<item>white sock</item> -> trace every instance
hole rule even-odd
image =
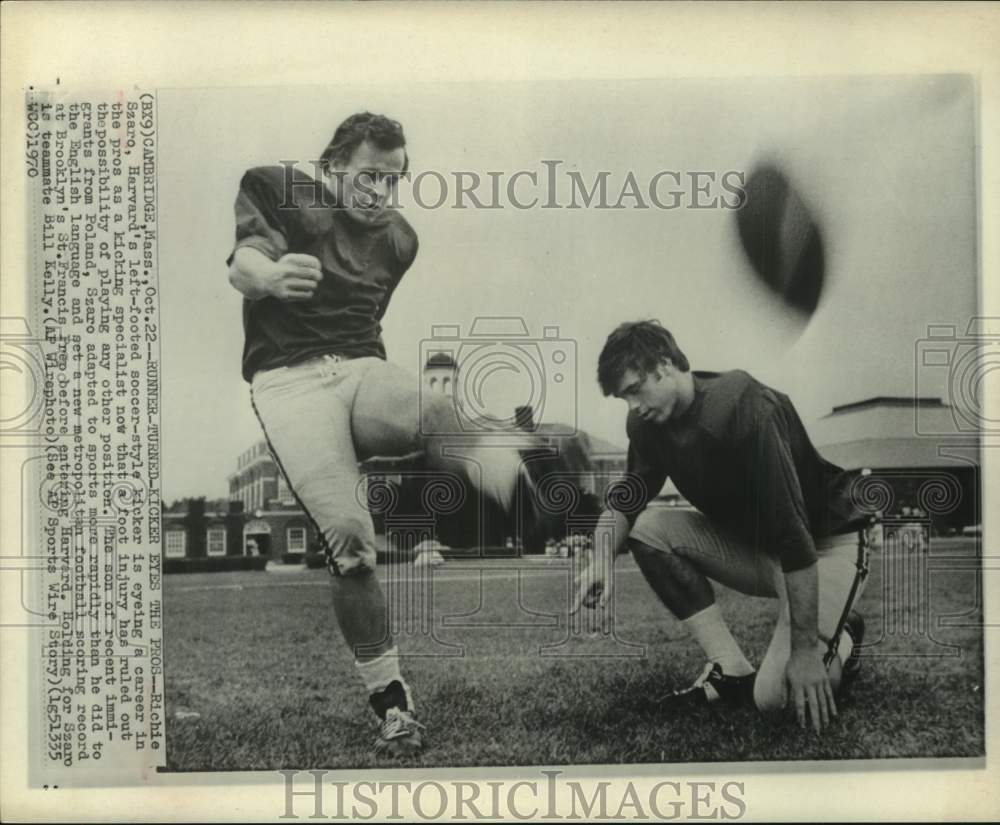
[[[406,685],[400,674],[398,650],[394,647],[375,659],[365,661],[355,660],[355,666],[365,685],[368,692],[373,693],[383,690],[395,679]]]
[[[727,627],[717,604],[715,603],[681,622],[704,651],[709,661],[720,665],[724,674],[732,676],[743,676],[752,673],[754,669],[745,656]]]

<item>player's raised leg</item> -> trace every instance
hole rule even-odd
[[[376,743],[377,749],[397,754],[420,749],[421,738],[409,687],[400,672],[398,655],[388,628],[386,600],[375,574],[376,557],[374,528],[359,492],[360,476],[350,428],[350,409],[359,381],[350,361],[338,363],[322,358],[292,367],[258,373],[253,382],[254,407],[279,465],[300,504],[317,526],[330,561],[332,597],[336,619],[345,640],[354,655],[356,668],[369,694],[371,706],[382,721],[382,732]]]
[[[392,363],[370,359],[374,362],[368,366],[354,402],[352,424],[356,448],[362,459],[375,455],[403,455],[420,450],[424,451],[430,467],[453,473],[466,480],[507,512],[512,508],[522,460],[516,450],[505,446],[488,445],[474,435],[463,432],[452,399],[446,396],[420,392],[418,378]]]

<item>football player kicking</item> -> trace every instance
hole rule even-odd
[[[251,386],[251,401],[273,454],[295,496],[316,527],[329,559],[335,616],[381,723],[376,752],[402,756],[422,748],[421,728],[387,623],[386,600],[375,574],[376,553],[373,523],[359,490],[359,461],[374,455],[391,456],[425,451],[427,466],[461,474],[504,511],[510,511],[521,460],[516,451],[473,447],[460,458],[447,455],[444,436],[423,436],[461,432],[452,400],[440,395],[420,397],[418,378],[387,362],[380,325],[394,290],[418,253],[417,233],[391,204],[392,189],[409,164],[401,124],[378,114],[360,113],[342,122],[322,155],[318,177],[278,166],[252,168],[243,176],[236,201],[236,243],[230,259],[229,281],[243,296],[244,347],[242,373]]]
[[[810,720],[818,734],[837,713],[834,692],[857,674],[864,621],[851,608],[860,595],[864,574],[863,553],[871,527],[851,499],[849,475],[817,454],[789,398],[738,370],[723,373],[693,372],[670,332],[655,321],[624,323],[610,334],[599,357],[598,380],[603,392],[627,401],[628,467],[639,505],[628,515],[609,509],[601,515],[592,558],[583,572],[573,609],[607,605],[611,590],[614,558],[627,547],[659,599],[685,626],[708,657],[705,669],[689,688],[673,693],[670,703],[754,703],[762,711],[779,711],[792,701],[800,726]],[[745,594],[780,599],[780,615],[769,647],[756,673],[727,626],[715,601],[710,579]],[[645,507],[669,479],[697,511]]]

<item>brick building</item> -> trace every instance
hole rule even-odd
[[[935,531],[950,532],[981,522],[978,435],[958,429],[953,409],[939,399],[879,397],[838,406],[808,429],[822,455],[859,476],[858,495],[886,516],[919,517],[933,521]],[[279,561],[299,561],[309,551],[320,550],[316,529],[297,503],[262,438],[238,456],[235,469],[228,477],[229,501],[189,500],[187,508],[164,512],[164,558],[169,561],[209,559],[216,557],[252,557]],[[371,507],[377,534],[390,534],[389,553],[394,542],[411,546],[434,537],[455,548],[469,546],[472,535],[484,546],[504,546],[511,527],[480,511],[474,502],[442,523],[424,511],[428,486],[435,478],[424,470],[420,455],[391,459],[377,458],[361,463],[371,491],[374,484],[392,501],[392,508]],[[530,407],[519,407],[514,418],[524,435],[517,442],[534,479],[566,475],[577,490],[580,509],[588,518],[606,488],[625,468],[626,450],[581,431],[569,437],[563,424],[535,424]],[[451,358],[431,355],[424,375],[425,389],[452,395],[455,367]],[[657,498],[656,506],[688,506],[669,479]],[[872,473],[861,479],[863,469]]]
[[[299,561],[307,553],[321,550],[316,528],[300,507],[262,437],[237,457],[235,469],[227,478],[229,500],[212,502],[193,498],[177,510],[164,512],[164,556],[174,561],[231,557],[262,557],[275,562]],[[414,545],[441,532],[457,547],[474,543],[469,537],[477,537],[478,543],[504,545],[509,529],[475,507],[470,497],[466,511],[449,515],[447,525],[441,526],[432,514],[422,512],[435,476],[426,472],[420,454],[396,458],[374,458],[361,463],[361,471],[368,479],[370,500],[385,493],[394,504],[391,512],[377,506],[371,508],[377,534],[385,535],[388,527],[394,543]],[[518,408],[515,418],[526,433],[516,441],[527,461],[537,459],[535,474],[548,472],[550,457],[561,457],[550,466],[571,470],[582,493],[600,494],[601,478],[610,477],[624,468],[625,450],[581,433],[573,436],[557,435],[567,429],[558,425],[534,427],[530,407]],[[450,355],[434,352],[427,360],[423,374],[423,390],[452,396],[457,366]]]

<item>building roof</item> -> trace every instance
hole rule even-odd
[[[895,469],[946,467],[969,467],[970,463],[957,456],[965,456],[969,459],[978,460],[974,443],[960,449],[956,448],[954,439],[944,439],[916,436],[866,438],[818,447],[819,451],[826,459],[847,470],[868,469]],[[952,450],[941,450],[947,446],[951,446]]]
[[[843,414],[873,407],[901,407],[912,410],[916,408],[922,408],[947,407],[939,397],[915,397],[879,396],[833,407],[832,411],[826,417]]]
[[[837,406],[810,428],[810,434],[820,453],[830,461],[847,470],[864,469],[902,469],[969,466],[968,460],[977,461],[977,432],[965,430],[967,413],[935,397],[878,396]]]
[[[849,444],[862,439],[890,440],[912,438],[935,441],[976,440],[977,415],[973,411],[943,403],[939,398],[924,398],[877,397],[834,407],[832,412],[815,421],[808,429],[811,438],[821,451],[827,447]]]

